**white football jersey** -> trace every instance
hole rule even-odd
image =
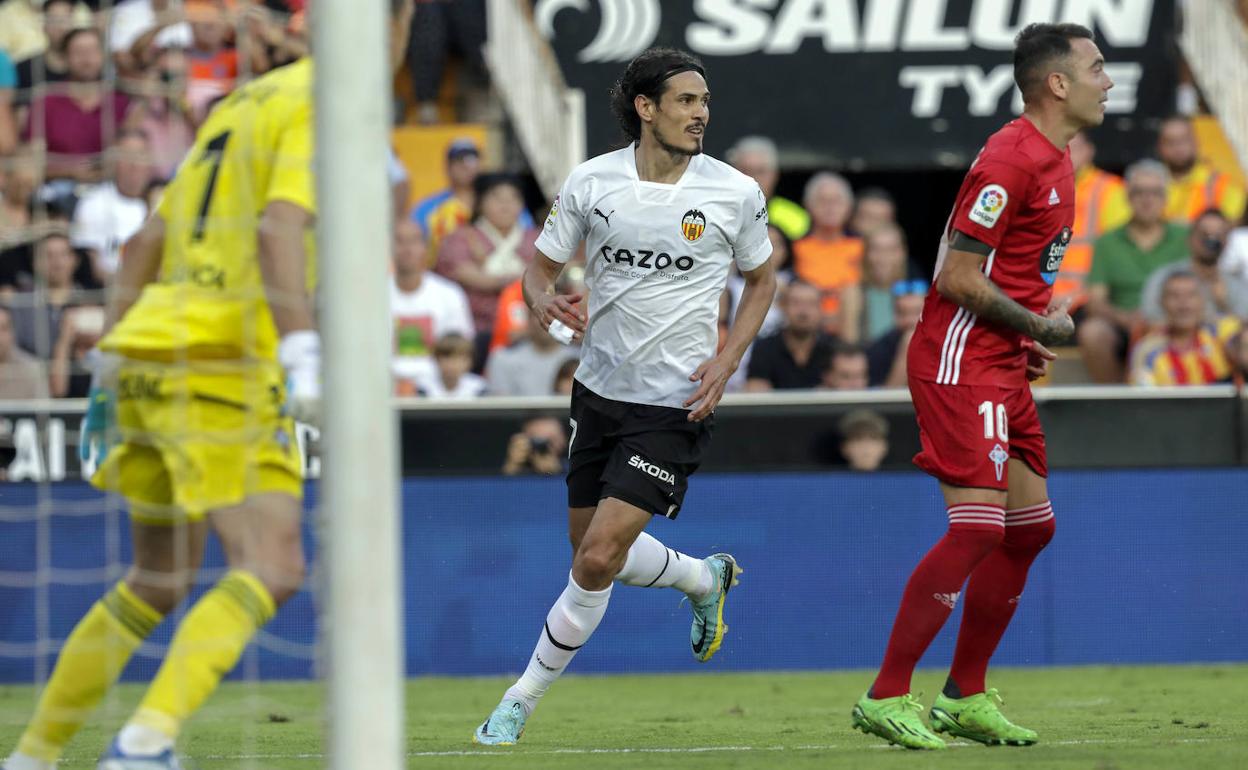
[[[586,240],[586,280],[589,291],[588,322],[576,379],[601,397],[632,403],[680,408],[699,386],[688,379],[699,365],[716,355],[719,305],[733,259],[742,273],[760,267],[770,256],[766,202],[756,182],[725,163],[704,155],[694,156],[677,184],[642,182],[637,173],[634,145],[593,158],[577,166],[566,180],[535,243],[538,250],[554,261],[567,263],[582,239]]]

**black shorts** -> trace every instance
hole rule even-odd
[[[700,423],[687,421],[688,411],[676,408],[635,404],[607,399],[595,394],[579,382],[574,382],[571,403],[571,426],[570,461],[567,479],[569,508],[595,507],[603,498],[612,497],[656,514],[675,519],[683,502],[688,478],[699,466],[709,443],[713,427],[713,414]]]

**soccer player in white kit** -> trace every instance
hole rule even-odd
[[[612,107],[630,144],[578,165],[565,182],[536,242],[538,254],[524,276],[525,301],[546,329],[556,320],[572,329],[583,344],[571,402],[570,466],[568,471],[569,535],[575,552],[567,586],[549,612],[527,669],[473,736],[486,745],[514,745],[538,701],[589,638],[605,614],[613,583],[680,590],[689,596],[694,615],[690,641],[694,657],[705,662],[720,648],[726,627],[723,614],[726,597],[740,570],[731,554],[696,559],[670,549],[644,531],[653,514],[674,518],[710,440],[714,409],[771,304],[776,289],[764,196],[755,181],[701,151],[709,114],[709,93],[702,64],[687,52],[651,48],[631,61],[612,91]],[[734,262],[747,281],[740,310],[722,350],[717,353],[719,300]],[[555,295],[555,281],[582,239],[586,241],[588,309],[580,295]]]

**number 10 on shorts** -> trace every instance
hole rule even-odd
[[[999,442],[1008,443],[1008,431],[1006,410],[1004,404],[995,404],[990,401],[983,401],[978,408],[978,413],[983,419],[983,430],[985,439],[991,440],[995,437]],[[994,428],[994,415],[995,417],[995,431]]]

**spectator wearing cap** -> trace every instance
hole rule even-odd
[[[1165,318],[1162,327],[1140,338],[1131,353],[1130,382],[1137,385],[1198,385],[1215,383],[1230,378],[1233,370],[1232,361],[1228,353],[1228,345],[1241,329],[1241,321],[1230,316],[1211,317],[1206,314],[1206,307],[1199,280],[1192,271],[1184,269],[1171,272],[1162,287],[1161,302]]]
[[[23,350],[16,343],[12,314],[8,308],[0,304],[0,400],[34,399],[47,397],[47,385],[42,368],[36,358]]]
[[[815,287],[802,281],[793,281],[783,290],[781,302],[783,323],[779,332],[756,340],[749,355],[745,391],[762,392],[785,389],[809,389],[819,385],[822,374],[830,361],[835,341],[821,331],[820,291]]]
[[[1104,171],[1094,165],[1096,146],[1084,131],[1074,136],[1069,144],[1072,165],[1075,170],[1075,218],[1072,228],[1072,235],[1054,284],[1053,301],[1070,299],[1072,312],[1087,302],[1087,279],[1092,263],[1094,244],[1099,237],[1126,224],[1132,215],[1127,199],[1125,184],[1117,175]]]
[[[821,290],[823,294],[822,308],[825,329],[839,333],[841,322],[841,299],[845,290],[854,291],[862,277],[863,240],[846,234],[846,225],[854,204],[854,195],[848,182],[840,175],[829,172],[820,172],[811,177],[805,188],[803,202],[812,219],[810,233],[794,244],[794,273],[800,278]]]
[[[895,283],[891,290],[892,313],[891,328],[872,342],[867,348],[869,386],[874,387],[902,388],[907,386],[907,354],[909,343],[922,311],[929,288],[928,282],[923,280],[906,280]]]
[[[64,45],[70,78],[63,92],[45,94],[36,98],[27,117],[23,131],[23,140],[28,141],[33,137],[42,138],[47,145],[47,178],[68,178],[83,182],[96,182],[100,177],[102,151],[124,124],[130,101],[127,96],[114,90],[103,82],[103,43],[100,31],[92,27],[74,29],[65,36]]]
[[[904,232],[895,224],[884,222],[864,237],[863,278],[857,289],[844,292],[842,321],[840,337],[844,340],[869,344],[893,327],[894,286],[912,272]]]
[[[888,424],[883,417],[871,410],[859,409],[846,414],[840,421],[838,426],[841,437],[840,451],[843,458],[850,469],[855,471],[870,472],[878,470],[889,451],[888,434]]]
[[[893,197],[884,189],[877,187],[870,187],[859,192],[856,196],[854,211],[849,224],[850,231],[864,239],[878,228],[896,224],[896,206]]]
[[[1149,278],[1142,291],[1141,310],[1147,321],[1155,324],[1164,321],[1164,312],[1161,305],[1162,287],[1170,275],[1180,271],[1189,271],[1197,278],[1206,307],[1206,317],[1214,318],[1227,314],[1241,318],[1248,318],[1248,277],[1227,274],[1219,265],[1226,246],[1231,225],[1219,209],[1211,208],[1198,217],[1192,224],[1188,237],[1189,259],[1158,268]]]
[[[138,131],[128,130],[120,135],[110,154],[110,163],[113,178],[94,187],[81,198],[75,208],[71,233],[74,247],[86,250],[91,259],[92,269],[99,283],[107,285],[118,268],[121,247],[142,225],[148,212],[144,194],[153,177],[146,137]]]
[[[1163,121],[1159,129],[1157,149],[1158,156],[1170,172],[1165,212],[1166,219],[1183,224],[1189,223],[1209,207],[1220,208],[1230,221],[1238,221],[1245,211],[1245,190],[1227,174],[1199,158],[1194,128],[1190,117],[1176,114]]]
[[[747,136],[741,138],[728,152],[726,158],[736,169],[753,178],[759,185],[767,201],[768,218],[789,240],[795,240],[804,236],[810,228],[810,215],[799,204],[774,194],[779,175],[777,147],[771,139],[761,136]]]
[[[476,333],[485,338],[479,342],[483,350],[488,345],[500,294],[505,287],[517,280],[534,257],[537,229],[523,225],[521,216],[524,210],[522,193],[517,178],[502,174],[487,174],[478,177],[475,184],[474,207],[471,224],[448,235],[439,250],[435,267],[438,273],[460,284],[468,295]]]

